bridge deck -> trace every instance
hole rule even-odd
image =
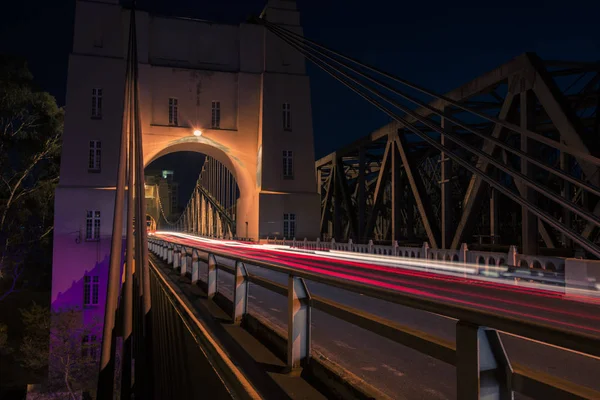
[[[418,291],[421,296],[444,297],[447,302],[466,303],[474,308],[487,309],[500,314],[518,316],[524,319],[552,325],[596,336],[600,333],[600,320],[597,316],[598,305],[565,300],[564,295],[523,291],[507,286],[482,284],[468,280],[464,280],[383,268],[376,270],[377,266],[313,257],[303,253],[287,253],[243,247],[222,246],[213,243],[200,246],[229,252],[262,261],[266,260],[300,269],[311,268],[323,274],[345,273],[349,279],[370,280],[372,284],[391,287],[404,291]],[[378,336],[315,310],[313,316],[313,341],[317,350],[393,398],[429,398],[450,399],[456,396],[454,367],[387,340],[383,340]],[[600,370],[600,361],[509,335],[502,335],[508,354],[516,369],[534,370],[552,380],[564,380],[600,391],[597,375]],[[441,339],[454,346],[456,320],[396,305],[316,283],[307,282],[311,293],[339,302],[353,309],[367,312]],[[282,329],[286,326],[287,305],[282,296],[251,284],[250,293],[250,313],[261,316]],[[287,277],[279,273],[247,265],[249,273],[285,285]],[[230,275],[221,273],[218,284],[219,292],[231,299],[234,281]],[[194,240],[169,236],[168,240],[194,246]],[[200,276],[206,276],[206,267],[201,264]],[[228,261],[217,258],[219,264],[228,265]]]

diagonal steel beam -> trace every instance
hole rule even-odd
[[[341,158],[338,157],[336,161],[336,168],[339,173],[336,174],[337,179],[337,183],[341,190],[343,199],[346,209],[347,215],[349,222],[349,227],[350,231],[353,235],[357,235],[357,228],[356,217],[354,208],[352,204],[351,196],[350,192],[346,178],[345,171]],[[345,238],[349,237],[347,233],[345,233]]]
[[[533,90],[548,115],[557,129],[560,133],[561,142],[581,152],[590,154],[590,150],[578,133],[576,123],[577,119],[568,106],[563,94],[549,74],[542,66],[542,61],[536,56],[532,54],[528,54],[528,60],[536,73],[536,78],[533,84]],[[600,174],[598,167],[577,158],[579,164],[587,179],[597,186],[600,182]],[[582,233],[583,238],[588,238],[595,227],[594,223],[588,222]],[[594,215],[600,215],[600,200],[596,205],[593,211]]]
[[[325,196],[325,200],[322,208],[320,224],[320,233],[323,233],[324,229],[324,225],[329,213],[329,209],[331,200],[332,189],[331,186],[333,179],[333,167],[327,180],[327,186]]]
[[[365,233],[365,239],[368,239],[368,236],[372,234],[379,209],[381,205],[383,197],[383,191],[387,174],[389,170],[390,164],[389,160],[390,156],[390,151],[393,142],[388,139],[385,149],[374,192],[373,197],[373,207],[369,216]]]
[[[394,140],[398,149],[404,168],[406,177],[408,181],[415,201],[416,206],[429,241],[431,248],[438,249],[438,242],[440,235],[439,229],[435,224],[435,219],[432,206],[429,201],[424,202],[422,197],[426,196],[426,191],[421,177],[416,170],[416,164],[412,160],[405,150],[405,140],[401,134],[397,134]],[[415,165],[415,171],[412,170]]]
[[[468,185],[463,202],[462,209],[462,214],[460,219],[450,248],[455,250],[459,247],[465,230],[471,223],[475,213],[473,210],[475,204],[478,204],[482,194],[483,185],[483,181],[480,176],[473,174]],[[502,120],[506,119],[513,104],[514,97],[514,93],[508,92],[499,113],[498,118]],[[489,141],[484,141],[482,150],[488,154],[492,154],[495,148],[495,144]],[[476,164],[477,168],[485,172],[489,164],[488,161],[479,158]],[[500,124],[496,124],[493,130],[491,136],[495,138],[499,138],[503,128]]]

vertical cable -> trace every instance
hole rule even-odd
[[[119,151],[119,160],[117,166],[117,180],[116,184],[114,208],[109,267],[108,275],[109,279],[108,283],[105,307],[104,321],[98,382],[97,398],[101,400],[112,399],[114,380],[114,360],[115,338],[113,337],[118,297],[122,250],[123,209],[125,196],[127,131],[127,127],[131,110],[129,101],[131,94],[131,84],[132,64],[131,60],[132,46],[132,23],[130,23],[128,52],[124,94],[124,109],[122,122],[121,141]]]

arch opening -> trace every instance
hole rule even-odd
[[[237,237],[238,208],[241,190],[237,182],[235,169],[229,159],[220,154],[219,159],[198,151],[177,151],[178,146],[172,146],[160,152],[145,167],[146,201],[148,214],[155,221],[156,229],[180,231],[201,236],[232,239]]]

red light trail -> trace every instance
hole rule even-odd
[[[229,253],[233,256],[278,264],[289,267],[348,280],[441,301],[454,303],[506,315],[510,315],[555,326],[582,331],[600,336],[600,318],[598,313],[599,307],[574,301],[565,301],[563,294],[536,288],[517,287],[506,284],[438,274],[434,273],[338,259],[332,256],[322,257],[317,255],[290,251],[285,251],[242,244],[238,246],[180,236],[160,234],[156,237],[164,237],[170,241],[208,251],[212,250]],[[519,307],[536,313],[518,311]],[[410,259],[414,262],[419,259]]]

